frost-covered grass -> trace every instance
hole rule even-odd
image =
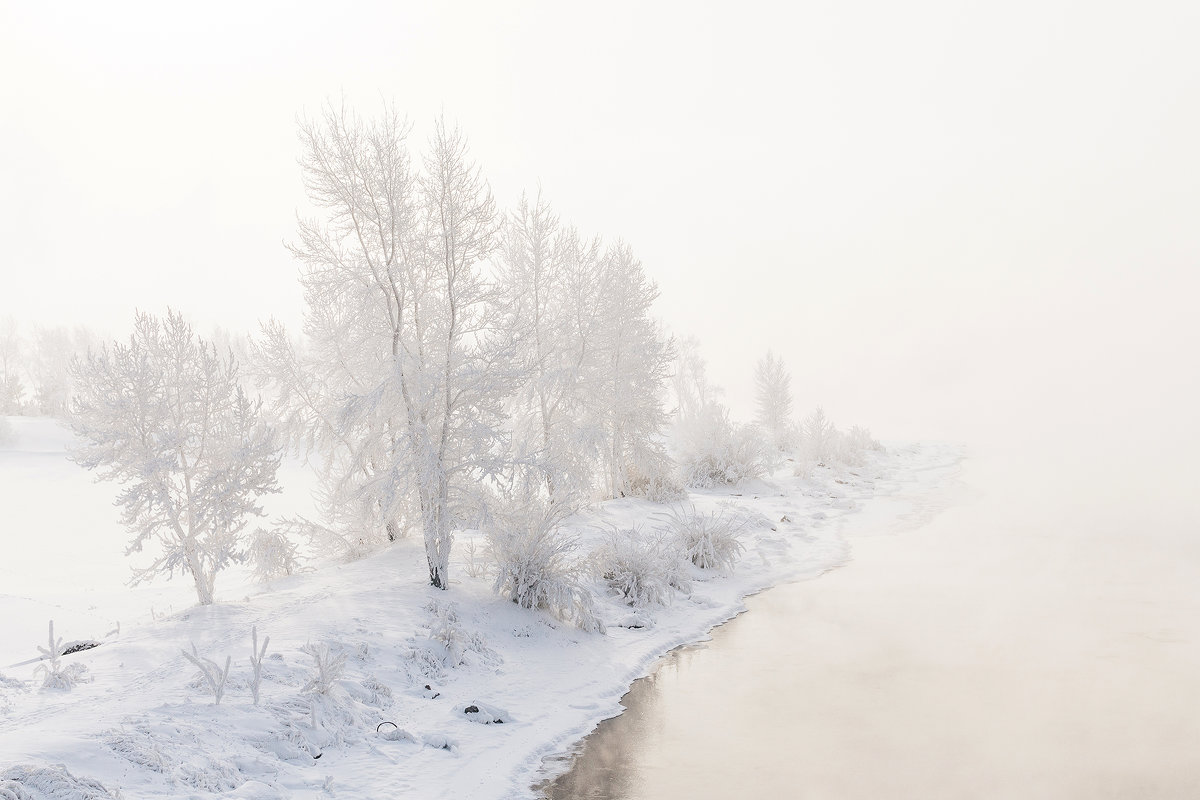
[[[422,544],[410,538],[352,564],[330,563],[261,585],[247,568],[223,576],[214,605],[197,608],[192,587],[176,581],[127,589],[126,534],[114,523],[108,487],[97,494],[55,445],[55,433],[17,420],[18,451],[0,451],[0,503],[9,508],[18,530],[40,531],[0,572],[20,593],[0,594],[0,787],[18,797],[109,797],[118,790],[127,798],[232,797],[529,797],[545,757],[565,751],[601,719],[619,710],[618,700],[630,683],[673,646],[700,640],[710,628],[742,610],[742,597],[779,581],[817,575],[848,557],[843,531],[861,519],[873,528],[909,510],[903,498],[945,475],[946,470],[916,468],[953,463],[957,453],[932,449],[873,454],[851,475],[816,466],[810,478],[795,478],[787,470],[740,487],[691,493],[685,507],[749,521],[739,535],[745,551],[731,571],[703,569],[679,557],[667,602],[634,607],[584,560],[603,546],[613,528],[664,536],[663,505],[625,498],[563,520],[557,534],[577,542],[566,561],[607,633],[588,632],[530,601],[527,607],[493,591],[494,575],[468,575],[466,559],[482,557],[484,533],[459,532],[446,593],[430,588]],[[63,665],[85,666],[94,680],[65,691],[42,691],[34,670],[50,617],[63,635],[101,642],[93,649],[59,655]],[[222,667],[231,656],[220,703],[183,651],[193,644]],[[52,514],[62,493],[71,492],[73,515]]]

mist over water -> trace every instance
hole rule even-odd
[[[549,796],[622,798],[729,797],[751,790],[762,797],[911,798],[1194,798],[1200,794],[1200,533],[1196,491],[1196,385],[1190,338],[1164,338],[1145,348],[1079,350],[1075,361],[1058,357],[1063,337],[1042,347],[1013,348],[985,365],[939,424],[970,446],[952,502],[916,530],[848,529],[852,562],[818,579],[776,588],[748,601],[749,611],[715,633],[712,643],[675,652],[624,700],[630,711],[603,724]],[[1121,335],[1100,325],[1069,334],[1103,344]]]

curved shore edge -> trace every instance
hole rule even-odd
[[[704,620],[705,627],[690,638],[674,642],[660,652],[652,654],[632,669],[610,706],[575,729],[549,742],[517,771],[515,782],[524,774],[530,798],[540,798],[545,787],[570,770],[586,737],[602,722],[625,712],[622,700],[636,681],[652,676],[676,651],[710,641],[715,630],[747,612],[746,599],[784,584],[813,579],[853,561],[849,537],[866,534],[896,534],[922,526],[961,495],[959,477],[968,454],[964,447],[956,445],[913,446],[889,448],[889,455],[861,469],[874,474],[873,483],[851,483],[860,493],[850,493],[856,502],[849,508],[837,508],[836,516],[828,514],[814,521],[818,527],[831,523],[832,534],[845,549],[840,559],[824,563],[812,557],[787,561],[771,582],[750,586],[714,621]],[[734,490],[726,493],[740,506],[750,508],[765,496]],[[813,491],[801,489],[799,494],[813,501]],[[794,499],[795,495],[784,491],[784,498]],[[830,497],[832,507],[838,505],[836,497]],[[774,481],[787,487],[788,479]]]
[[[60,617],[55,631],[71,639],[93,637],[103,645],[66,657],[86,667],[89,680],[69,690],[42,690],[32,664],[0,670],[0,788],[14,779],[29,789],[34,771],[49,789],[75,786],[50,768],[129,796],[254,798],[395,796],[502,798],[534,796],[533,786],[568,766],[562,757],[600,722],[621,712],[620,699],[672,649],[706,640],[714,628],[745,611],[745,597],[785,582],[814,578],[851,558],[847,537],[888,533],[919,525],[952,501],[963,450],[953,445],[893,447],[859,467],[818,468],[795,478],[790,464],[770,479],[727,490],[694,492],[689,499],[699,511],[738,508],[755,520],[742,536],[747,549],[733,574],[699,573],[690,596],[679,595],[667,606],[635,610],[610,597],[598,603],[608,634],[586,634],[543,613],[525,611],[493,595],[489,576],[470,576],[467,548],[479,534],[463,534],[456,546],[451,591],[440,592],[425,585],[421,543],[406,540],[373,557],[275,581],[266,587],[228,582],[218,605],[189,608],[109,635]],[[652,527],[665,506],[625,498],[569,520],[585,547],[602,533],[597,524]],[[194,642],[202,656],[233,663],[224,699],[216,706],[196,670],[181,654]],[[343,673],[324,694],[303,690],[314,672],[310,642],[346,658]],[[249,654],[252,628],[271,639],[262,679],[262,703],[251,702]],[[502,711],[504,724],[483,725],[463,711],[471,706]],[[454,639],[459,664],[448,665],[445,637]],[[50,608],[54,596],[34,598]]]

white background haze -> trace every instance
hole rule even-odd
[[[698,334],[715,379],[737,412],[749,417],[753,361],[772,345],[792,367],[799,409],[822,404],[840,424],[865,424],[886,437],[977,438],[1035,410],[1075,426],[1127,429],[1166,417],[1178,423],[1157,450],[1198,442],[1189,418],[1197,393],[1194,306],[1200,203],[1200,11],[1191,3],[1010,3],[988,9],[929,2],[780,5],[353,4],[215,4],[185,12],[159,5],[5,4],[0,9],[0,161],[1,314],[46,324],[83,323],[123,337],[136,307],[160,313],[170,303],[199,323],[249,330],[271,314],[295,324],[301,307],[294,263],[280,242],[295,235],[294,212],[303,203],[294,118],[340,96],[369,113],[386,97],[410,114],[421,142],[439,110],[460,121],[503,206],[540,183],[565,220],[631,243],[662,290],[660,313],[675,334]]]
[[[944,516],[931,534],[863,549],[862,566],[812,583],[814,618],[866,620],[858,634],[838,627],[823,658],[810,664],[832,698],[853,676],[838,651],[891,634],[912,648],[884,660],[868,649],[862,662],[903,676],[911,665],[992,665],[1000,678],[969,682],[977,705],[945,699],[939,672],[929,679],[950,740],[1004,752],[1015,741],[1063,777],[1053,789],[1091,787],[1096,768],[1117,751],[1121,776],[1165,776],[1160,796],[1195,797],[1195,769],[1171,769],[1193,763],[1200,736],[1193,714],[1200,639],[1196,616],[1200,553],[1196,484],[1200,399],[1200,2],[1013,2],[989,5],[922,1],[907,3],[428,3],[129,5],[0,2],[0,312],[28,324],[85,324],[111,336],[127,336],[135,307],[161,315],[170,304],[197,324],[249,331],[272,315],[297,328],[302,308],[297,266],[285,248],[304,202],[295,119],[340,98],[370,116],[385,98],[411,117],[419,146],[438,112],[460,122],[502,209],[540,185],[564,221],[631,245],[662,292],[657,311],[676,336],[694,335],[736,415],[751,417],[754,363],[771,347],[789,364],[798,412],[821,405],[840,427],[863,424],[885,441],[950,440],[971,448],[964,476],[979,502]],[[1003,737],[961,737],[960,716],[994,714],[993,697],[1043,698],[1048,746],[1009,711]],[[912,711],[870,707],[905,742]],[[1076,759],[1083,782],[1058,770],[1058,756]]]

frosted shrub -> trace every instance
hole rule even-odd
[[[488,570],[488,566],[484,558],[484,554],[473,539],[466,542],[464,549],[464,560],[463,569],[465,574],[471,578],[475,578],[486,577]]]
[[[278,576],[291,575],[297,571],[300,565],[297,546],[283,531],[257,528],[252,535],[247,553],[254,568],[255,577],[261,581],[267,581]]]
[[[426,606],[426,610],[430,612],[433,618],[430,627],[430,639],[444,646],[447,654],[447,665],[452,667],[460,665],[467,661],[469,653],[474,653],[488,660],[496,660],[496,654],[487,647],[486,641],[480,633],[467,630],[460,622],[456,608],[453,604],[434,601]]]
[[[26,691],[25,684],[21,681],[7,677],[2,673],[0,673],[0,716],[9,713],[13,707],[9,699],[12,694]]]
[[[312,692],[316,694],[325,695],[329,693],[335,682],[341,678],[345,667],[346,657],[345,653],[332,654],[327,644],[322,643],[316,644],[309,643],[301,648],[302,652],[312,657],[314,662],[314,674],[301,690],[301,693]]]
[[[223,669],[213,660],[200,656],[195,644],[193,642],[191,654],[185,650],[181,651],[186,658],[199,668],[205,683],[214,697],[214,705],[219,705],[222,698],[229,673],[231,664],[231,657],[227,656],[226,662]]]
[[[4,416],[0,416],[0,446],[5,446],[11,444],[14,440],[14,433],[11,425],[8,419]]]
[[[867,452],[884,450],[879,442],[873,438],[868,430],[858,426],[853,426],[848,433],[840,435],[837,440],[836,457],[838,461],[849,466],[861,466],[864,462],[864,458]]]
[[[823,464],[832,461],[837,456],[838,442],[840,435],[833,423],[827,419],[822,408],[817,408],[802,424],[800,430],[800,452],[802,457],[810,461]]]
[[[76,800],[119,800],[123,796],[119,790],[109,788],[98,781],[87,777],[76,777],[62,765],[44,766],[17,764],[0,772],[0,800],[35,800],[57,798]]]
[[[652,604],[664,605],[669,602],[672,588],[668,581],[669,561],[679,560],[661,536],[649,535],[636,528],[624,529],[612,528],[606,538],[592,554],[589,561],[596,576],[603,580],[611,591],[631,606],[642,607]]]
[[[488,535],[495,568],[494,590],[523,608],[547,610],[560,619],[577,625],[586,631],[603,631],[603,626],[594,614],[592,596],[582,583],[582,570],[575,556],[578,545],[575,537],[564,534],[557,525],[559,516],[554,507],[532,502],[527,508],[511,511],[495,521]]]
[[[624,482],[625,494],[644,498],[652,502],[661,503],[678,502],[686,497],[686,490],[676,475],[674,466],[670,459],[660,452],[651,451],[642,454],[642,458],[626,465]]]
[[[725,512],[702,513],[692,507],[674,509],[666,518],[666,530],[675,537],[683,555],[696,566],[703,569],[732,569],[745,548],[738,537],[746,525],[745,520]]]
[[[42,688],[71,689],[76,685],[88,681],[86,665],[76,663],[64,666],[60,657],[66,653],[68,648],[64,645],[61,636],[57,640],[54,635],[54,623],[50,619],[48,629],[48,646],[37,648],[46,663],[40,664],[35,668],[35,675],[43,674]]]
[[[757,426],[739,425],[731,420],[727,409],[717,403],[711,403],[698,411],[694,417],[678,421],[673,432],[673,445],[683,483],[692,488],[710,488],[723,485],[735,485],[745,480],[760,477],[772,469],[778,456]]]

